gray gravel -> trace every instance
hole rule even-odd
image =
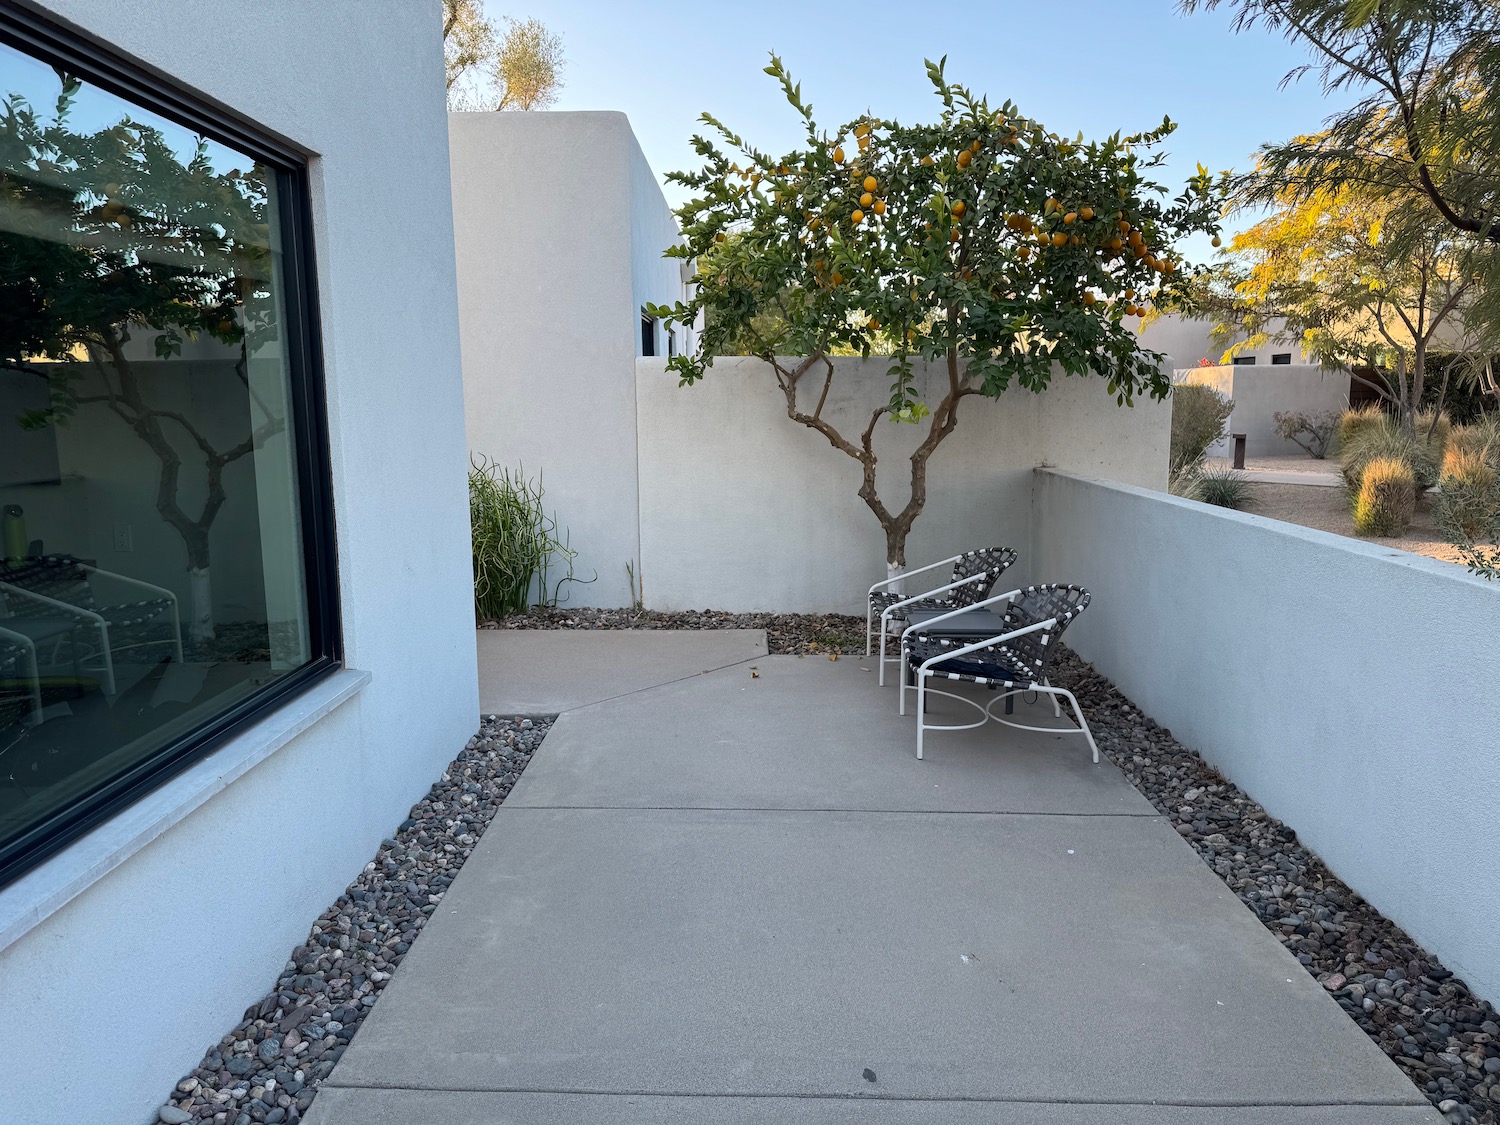
[[[553,720],[486,716],[478,733],[334,904],[316,921],[305,943],[294,949],[275,988],[245,1012],[243,1019],[210,1050],[158,1111],[158,1120],[169,1125],[206,1122],[228,1125],[298,1122],[330,1072],[545,735]]]
[[[1228,885],[1453,1125],[1494,1125],[1500,1118],[1500,1016],[1420,945],[1332,874],[1318,857],[1301,844],[1293,830],[1275,818],[1138,709],[1092,667],[1064,648],[1056,659],[1052,680],[1077,694],[1100,747]]]
[[[644,629],[652,630],[765,629],[769,654],[863,654],[865,647],[865,618],[839,614],[800,614],[736,613],[710,610],[675,612],[627,609],[559,608],[535,607],[527,613],[485,623],[481,628],[518,629]]]

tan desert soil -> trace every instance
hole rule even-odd
[[[1353,538],[1363,538],[1356,536],[1345,493],[1342,488],[1286,484],[1250,483],[1253,504],[1246,510],[1252,513]],[[1402,538],[1369,538],[1362,541],[1393,547],[1458,565],[1458,552],[1444,540],[1434,520],[1431,496],[1421,498],[1411,529]]]

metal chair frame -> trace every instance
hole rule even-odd
[[[938,666],[1027,635],[1042,632],[1052,633],[1071,621],[1074,614],[1059,616],[943,651],[911,669],[910,677],[903,671],[898,712],[904,717],[909,678],[915,679],[917,733],[916,756],[920,761],[924,754],[924,738],[926,730],[957,730],[974,729],[992,721],[1020,730],[1054,734],[1081,733],[1088,742],[1094,764],[1099,762],[1098,748],[1076,698],[1071,691],[1051,685],[1046,676],[1016,680],[997,675],[993,679],[965,674],[943,673]],[[1019,723],[993,714],[995,704],[1027,692],[1050,696],[1056,717],[1061,717],[1060,699],[1067,699],[1078,727],[1042,727]],[[924,721],[928,694],[937,694],[972,707],[981,714],[977,722],[959,724],[935,724]],[[901,658],[904,670],[909,661],[907,653],[908,635],[975,609],[1008,602],[1026,591],[1022,587],[909,627],[901,633]],[[982,686],[1005,688],[986,705],[951,692],[927,687],[927,680],[935,678],[966,679]]]

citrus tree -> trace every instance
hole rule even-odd
[[[1142,349],[1127,318],[1170,296],[1185,300],[1191,277],[1171,248],[1192,231],[1217,234],[1223,184],[1201,167],[1175,199],[1147,176],[1162,160],[1159,144],[1175,127],[1167,120],[1151,131],[1093,141],[1060,138],[1007,102],[997,107],[945,78],[943,61],[926,67],[942,109],[932,124],[909,125],[867,114],[827,132],[820,127],[779,57],[766,68],[802,120],[806,142],[794,151],[776,156],[754,147],[708,113],[701,117],[718,139],[692,138],[703,167],[667,176],[696,194],[677,211],[684,242],[666,253],[696,262],[692,298],[647,312],[674,323],[702,324],[695,349],[668,361],[684,386],[704,379],[716,356],[744,344],[770,366],[790,419],[817,432],[862,467],[859,495],[881,523],[891,575],[904,569],[906,538],[926,502],[929,460],[957,425],[964,398],[997,398],[1013,385],[1041,392],[1056,371],[1101,376],[1122,406],[1143,394],[1162,399],[1171,388],[1159,354]],[[888,353],[889,388],[872,392],[868,422],[858,434],[841,432],[823,412],[836,371],[831,355]],[[890,501],[876,490],[876,433],[883,422],[925,427],[909,462],[909,495]],[[937,396],[922,397],[917,361],[935,361],[947,375]]]

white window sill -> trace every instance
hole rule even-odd
[[[311,687],[66,848],[0,891],[0,953],[93,884],[130,858],[244,774],[359,692],[372,679],[368,672],[344,669]]]

